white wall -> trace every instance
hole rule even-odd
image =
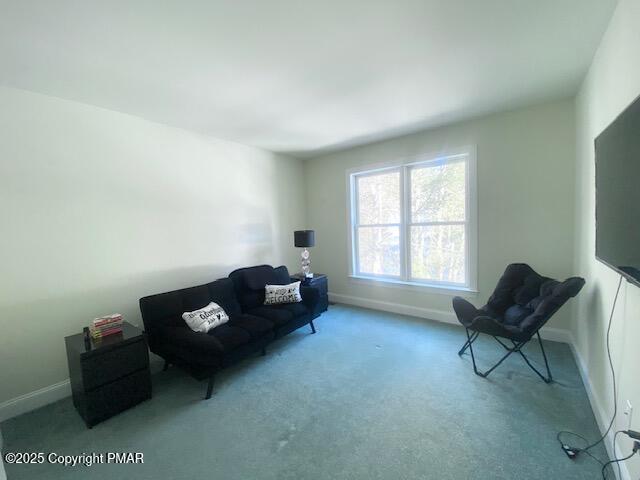
[[[298,256],[293,246],[293,229],[303,227],[303,169],[299,160],[157,124],[128,115],[19,90],[0,88],[0,268],[0,403],[68,378],[63,336],[79,332],[95,316],[119,311],[132,323],[141,324],[137,300],[142,296],[206,282],[225,275],[235,267],[261,263],[285,264],[296,269]]]
[[[619,276],[595,259],[595,188],[594,139],[640,92],[640,0],[621,0],[605,34],[576,101],[577,138],[576,237],[575,263],[577,271],[586,278],[587,284],[579,296],[572,324],[572,330],[578,355],[583,363],[593,393],[592,402],[601,426],[609,421],[613,411],[613,397],[605,346],[607,323]],[[640,430],[640,350],[637,345],[640,340],[640,289],[624,282],[616,310],[611,339],[614,363],[618,379],[619,407],[621,412],[627,400],[631,400],[636,410],[633,425],[634,430]],[[640,458],[636,457],[628,462],[629,478],[640,479]],[[623,437],[619,442],[622,453],[630,452],[631,442]],[[626,417],[620,413],[615,430],[628,428]]]
[[[428,293],[418,287],[407,290],[389,286],[373,286],[348,278],[348,257],[345,171],[356,166],[379,163],[426,152],[439,152],[471,145],[477,145],[479,235],[478,295],[469,299],[479,306],[487,301],[507,263],[525,261],[542,274],[562,279],[573,274],[573,226],[575,131],[573,101],[565,100],[529,108],[492,115],[461,123],[344,151],[306,161],[308,227],[316,230],[317,246],[312,249],[313,270],[329,274],[329,288],[338,300],[348,297],[361,299],[380,308],[387,302],[403,305],[402,312],[443,320],[452,319],[451,295]],[[570,307],[566,306],[549,324],[554,327],[568,328]]]

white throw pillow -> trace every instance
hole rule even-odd
[[[279,304],[296,303],[301,302],[302,298],[300,292],[300,286],[301,282],[299,281],[286,285],[265,285],[265,305]]]
[[[224,309],[214,302],[212,302],[200,309],[190,312],[186,312],[182,314],[182,317],[191,329],[196,332],[201,332],[205,333],[214,328],[227,322],[229,318]]]

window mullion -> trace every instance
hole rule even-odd
[[[407,281],[410,277],[410,234],[409,230],[410,214],[410,198],[411,192],[409,178],[410,174],[409,167],[403,166],[401,169],[401,178],[402,182],[401,189],[401,232],[400,236],[402,257],[401,260],[401,272],[403,280]]]
[[[360,223],[359,213],[360,209],[360,197],[359,186],[357,177],[353,177],[353,184],[354,196],[352,200],[353,211],[351,220],[353,223],[352,230],[353,240],[352,250],[354,258],[352,264],[353,269],[356,274],[360,274],[361,268],[360,264],[359,243],[359,237],[360,233],[358,227]]]

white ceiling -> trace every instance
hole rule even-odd
[[[125,112],[156,121],[272,150],[306,156],[389,137],[481,114],[574,94],[584,75],[617,0],[315,0],[140,1],[0,0],[0,83]]]

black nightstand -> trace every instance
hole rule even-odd
[[[327,311],[329,302],[328,301],[328,280],[327,275],[315,273],[313,278],[306,278],[301,274],[297,274],[291,275],[291,279],[295,281],[301,281],[303,285],[310,286],[319,290],[320,295],[320,299],[313,317],[314,318],[318,317],[322,312]]]
[[[99,340],[90,340],[86,347],[83,333],[65,337],[70,379],[74,405],[89,428],[102,421],[151,397],[151,385],[147,344],[142,330],[124,321],[123,333],[111,335]]]

